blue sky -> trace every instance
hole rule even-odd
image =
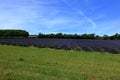
[[[88,33],[94,33],[100,35],[106,34],[111,35],[115,33],[120,33],[120,28],[119,30],[120,24],[120,0],[0,0],[0,29],[21,29],[26,30],[32,34],[38,34],[39,32],[44,33],[58,33],[58,32],[74,34],[75,33],[79,34]]]

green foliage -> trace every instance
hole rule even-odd
[[[111,47],[110,52],[114,54],[119,54],[120,50],[113,48],[112,49]]]
[[[120,34],[117,33],[111,36],[110,37],[111,40],[116,40],[120,39]]]
[[[0,30],[0,38],[17,38],[28,37],[29,35],[29,33],[23,30]]]
[[[100,52],[104,53],[105,52],[104,48],[98,48],[97,51]]]
[[[85,51],[92,52],[93,50],[89,47],[83,47],[82,50]]]
[[[77,51],[82,51],[82,49],[78,46],[76,46],[74,50]]]
[[[119,40],[120,38],[120,34],[117,33],[111,36],[105,35],[103,37],[104,40]]]
[[[65,50],[71,50],[71,47],[69,45],[65,45]]]
[[[109,40],[111,38],[107,35],[104,35],[103,38],[105,40]]]
[[[40,34],[36,37],[41,38],[60,38],[73,39],[92,39],[105,40],[119,40],[120,38],[120,34],[117,33],[111,36],[106,35],[106,34],[102,36],[96,35],[94,33],[90,34],[80,34],[82,35],[76,34],[66,34],[60,33],[52,34],[54,33],[49,34],[45,34],[39,33]]]
[[[95,34],[82,34],[80,37],[83,39],[95,39]]]
[[[23,58],[19,58],[19,61],[24,61],[24,59]]]
[[[63,38],[76,39],[95,39],[95,34],[84,34],[80,35],[76,34],[64,34],[60,33],[52,34],[54,33],[49,34],[45,34],[39,33],[38,38]]]
[[[21,38],[25,37],[34,38],[38,37],[39,38],[59,38],[74,39],[93,39],[108,40],[119,40],[120,38],[120,34],[117,33],[111,36],[106,35],[106,34],[102,36],[96,35],[94,33],[90,34],[80,34],[82,35],[76,34],[67,34],[59,33],[53,34],[55,33],[47,34],[40,33],[37,35],[30,35],[29,37],[29,33],[27,31],[23,30],[11,30],[7,29],[5,30],[0,30],[0,38]]]

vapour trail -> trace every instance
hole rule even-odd
[[[93,28],[96,28],[96,23],[91,19],[84,14],[82,10],[75,8],[72,7],[66,0],[62,0],[62,3],[63,1],[66,5],[74,10],[79,14],[85,17],[85,19],[91,23]]]

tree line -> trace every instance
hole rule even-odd
[[[37,37],[40,38],[59,38],[72,39],[92,39],[105,40],[120,40],[120,34],[117,33],[111,36],[106,35],[106,34],[102,36],[96,35],[94,33],[90,34],[80,34],[82,35],[76,34],[66,34],[60,33],[52,34],[54,33],[49,34],[45,34],[39,33]]]
[[[29,35],[29,33],[27,31],[23,30],[0,30],[0,38],[19,38],[28,37]]]
[[[97,35],[93,33],[91,34],[80,34],[82,35],[78,34],[68,34],[58,33],[54,34],[56,33],[46,34],[40,33],[37,35],[29,35],[29,32],[28,32],[24,30],[0,30],[0,38],[25,38],[29,37],[30,39],[30,37],[37,38],[57,38],[72,39],[91,39],[106,40],[120,40],[120,34],[118,33],[115,34],[111,36],[106,35],[106,34],[102,36]]]

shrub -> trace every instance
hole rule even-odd
[[[61,46],[57,45],[55,45],[54,48],[57,49],[61,49]]]
[[[102,48],[98,48],[97,50],[98,52],[102,52],[102,53],[106,51]]]
[[[71,50],[71,49],[70,45],[66,45],[64,46],[65,48],[63,49],[67,50]]]
[[[22,58],[17,59],[20,61],[24,61],[24,59]]]
[[[75,50],[78,51],[82,51],[82,50],[79,46],[75,47],[74,51]]]
[[[83,49],[82,47],[83,51],[89,51],[87,52],[92,51],[93,51],[92,48],[88,47],[83,47]]]
[[[120,52],[120,50],[116,49],[117,48],[112,48],[111,50],[110,48],[110,53],[117,54],[119,54]]]

